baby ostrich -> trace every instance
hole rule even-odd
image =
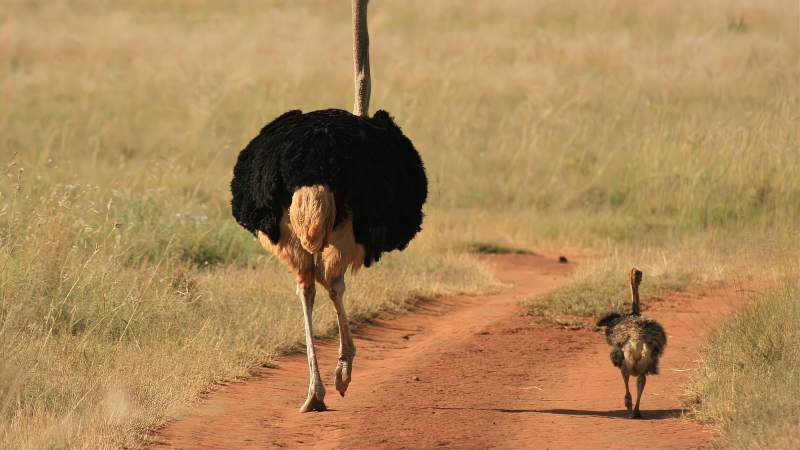
[[[625,404],[631,418],[641,418],[640,407],[640,402],[646,382],[646,374],[657,374],[659,358],[663,353],[667,340],[664,330],[659,323],[654,320],[640,316],[640,300],[638,288],[642,278],[642,272],[634,268],[629,272],[632,300],[632,313],[625,315],[615,312],[607,313],[597,322],[597,326],[605,328],[607,342],[613,347],[610,356],[613,365],[620,368],[625,384]],[[632,375],[637,377],[637,398],[635,406],[632,410],[632,402],[629,386],[629,377]]]
[[[356,85],[355,115],[337,108],[305,113],[297,110],[285,113],[266,125],[239,155],[231,185],[233,214],[239,224],[256,235],[261,244],[289,266],[297,280],[297,292],[303,307],[306,345],[310,377],[308,396],[300,411],[325,411],[325,392],[315,356],[312,316],[315,294],[315,279],[326,289],[336,309],[340,336],[339,357],[335,374],[335,387],[343,397],[351,380],[355,350],[343,302],[346,270],[350,267],[352,272],[378,261],[383,252],[404,249],[421,228],[422,208],[427,196],[427,180],[419,154],[387,112],[378,110],[371,118],[367,115],[370,92],[366,0],[353,0],[354,50]]]

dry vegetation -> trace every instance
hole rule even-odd
[[[140,2],[66,1],[38,2],[10,0],[0,10],[0,156],[7,173],[0,196],[0,447],[114,447],[139,445],[151,427],[176,414],[217,380],[241,375],[297,344],[302,332],[291,277],[230,219],[228,184],[237,152],[270,118],[290,108],[350,107],[352,100],[349,6],[327,1],[191,1]],[[795,229],[800,217],[800,36],[796,1],[768,0],[685,2],[502,0],[465,5],[459,0],[376,2],[371,10],[374,105],[392,112],[423,154],[432,186],[425,231],[406,253],[391,255],[378,267],[352,280],[347,301],[357,319],[405,305],[409,298],[490,289],[495,283],[482,267],[462,254],[465,248],[580,248],[612,258],[610,266],[640,264],[669,288],[700,280],[717,281],[759,265],[774,278],[797,275]],[[778,386],[796,386],[796,372],[779,370],[797,356],[752,360],[748,319],[733,323],[715,336],[715,342],[744,342],[727,353],[710,352],[699,387],[701,416],[725,425],[724,445],[743,447],[797,442],[797,392],[781,406],[795,412],[752,425],[754,406],[702,386],[730,387],[746,372],[731,369],[733,358],[750,371],[769,369]],[[775,307],[755,307],[742,315],[775,322],[774,330],[796,329],[800,318]],[[586,268],[571,289],[602,289],[603,272]],[[763,304],[787,308],[797,289],[765,296]],[[318,329],[332,331],[333,309],[322,301]],[[758,382],[748,392],[752,401],[772,387]],[[764,431],[757,440],[746,440],[752,426]]]
[[[722,430],[722,438],[716,443],[716,447],[789,449],[800,447],[800,363],[800,350],[797,345],[800,335],[800,284],[796,276],[777,287],[754,296],[752,304],[727,321],[714,333],[704,351],[704,357],[689,389],[691,404],[698,419],[717,425]]]
[[[644,271],[645,276],[641,291],[642,307],[646,311],[653,301],[693,285],[711,286],[725,282],[725,267],[717,258],[707,259],[715,255],[710,252],[705,253],[705,258],[698,258],[695,249],[677,248],[661,249],[650,247],[643,250],[625,248],[621,251],[610,250],[608,255],[581,263],[574,271],[568,282],[557,288],[524,301],[529,314],[536,316],[540,322],[576,328],[594,328],[596,320],[604,313],[613,310],[626,313],[630,312],[630,288],[626,281],[626,272],[634,265]]]

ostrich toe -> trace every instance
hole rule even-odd
[[[323,400],[318,398],[314,395],[310,395],[300,409],[300,413],[305,413],[313,411],[321,412],[328,410]]]
[[[344,397],[351,380],[352,371],[353,357],[349,356],[350,357],[343,357],[338,361],[335,374],[335,385],[337,390],[343,398]]]

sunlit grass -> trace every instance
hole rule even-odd
[[[0,12],[0,186],[0,447],[114,447],[139,445],[147,430],[173,416],[218,380],[242,375],[300,342],[302,327],[290,275],[230,218],[228,185],[237,153],[266,121],[289,109],[350,108],[352,92],[349,6],[319,0],[295,2],[120,2],[72,1],[32,2],[11,0]],[[356,319],[402,307],[417,297],[490,290],[495,284],[484,267],[462,254],[468,251],[590,253],[609,265],[581,265],[573,283],[551,295],[553,299],[586,295],[579,310],[565,300],[558,304],[570,314],[589,315],[625,300],[624,270],[641,264],[653,293],[741,274],[741,267],[760,265],[763,273],[780,271],[800,215],[800,152],[799,39],[796,19],[786,1],[637,2],[632,0],[541,2],[503,0],[466,6],[457,0],[378,2],[371,6],[373,109],[388,109],[423,154],[431,184],[424,231],[403,254],[394,254],[348,281],[349,312]],[[334,331],[329,302],[319,302],[318,329],[322,335]]]
[[[744,309],[714,332],[703,350],[703,358],[698,370],[694,375],[689,391],[694,417],[720,426],[723,438],[717,443],[717,447],[744,448],[796,448],[800,443],[800,428],[796,420],[800,415],[800,397],[797,390],[800,385],[800,351],[795,343],[800,337],[800,303],[798,299],[800,292],[796,275],[792,279],[769,291],[760,293],[752,299],[752,304]]]

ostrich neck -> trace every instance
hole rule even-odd
[[[640,300],[638,288],[635,284],[631,284],[632,302],[632,315],[636,316],[640,315]]]
[[[354,61],[355,87],[355,97],[353,114],[364,117],[368,116],[369,105],[371,89],[371,84],[369,60],[369,40],[367,24],[367,8],[368,0],[352,0],[353,37],[354,41],[353,51]]]

